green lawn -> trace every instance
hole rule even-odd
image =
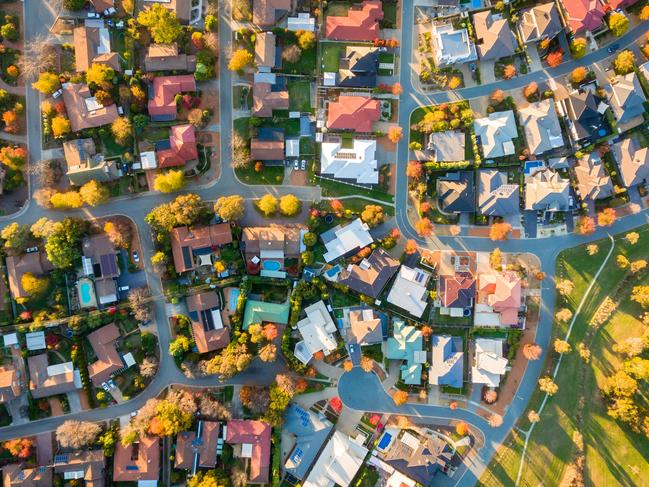
[[[350,210],[355,213],[359,213],[363,210],[366,205],[370,204],[374,205],[379,203],[373,202],[360,197],[353,198],[348,198],[341,200],[345,208]],[[386,204],[378,204],[383,208],[385,215],[393,216],[395,212],[394,206]]]
[[[242,169],[240,168],[235,169],[235,172],[238,178],[244,182],[250,184],[280,184],[283,182],[284,172],[284,166],[265,166],[261,172],[255,172],[253,163],[250,167]]]
[[[288,82],[289,102],[289,110],[294,111],[307,112],[311,112],[311,90],[309,81],[301,80],[292,80]]]
[[[233,93],[233,109],[242,109],[246,110],[252,108],[252,91],[249,86],[240,85],[236,85],[232,87]]]
[[[325,196],[335,197],[344,196],[366,196],[380,200],[393,205],[394,199],[392,195],[382,192],[374,190],[362,188],[355,186],[349,185],[339,181],[333,181],[320,178],[317,178],[317,183],[322,189],[322,195]]]
[[[381,26],[385,28],[396,28],[397,20],[397,12],[398,2],[389,3],[391,2],[383,2],[383,8],[384,17],[381,22]]]
[[[307,50],[303,51],[300,58],[297,62],[293,63],[283,59],[282,62],[282,72],[289,74],[297,74],[314,75],[316,68],[316,64],[317,50],[315,46]]]
[[[300,156],[311,156],[315,155],[315,143],[312,137],[300,137]]]
[[[332,304],[334,308],[341,308],[353,306],[357,306],[360,304],[360,300],[357,294],[350,292],[345,293],[338,289],[332,289],[331,298]]]
[[[619,365],[620,357],[611,349],[614,343],[629,336],[639,336],[644,327],[637,317],[642,311],[628,299],[631,284],[618,292],[615,298],[619,303],[618,309],[598,331],[590,343],[591,361],[587,366],[575,351],[565,355],[556,382],[560,390],[548,403],[530,439],[520,485],[535,485],[554,486],[560,484],[566,468],[575,453],[572,437],[578,427],[583,436],[586,454],[585,475],[588,485],[601,486],[638,485],[629,475],[633,471],[649,471],[649,440],[633,433],[626,427],[608,417],[597,383]],[[642,235],[635,247],[627,243],[623,234],[616,236],[616,249],[585,302],[580,315],[576,320],[569,340],[574,351],[583,340],[590,341],[588,332],[590,320],[601,303],[615,288],[625,273],[615,262],[616,255],[622,253],[630,260],[645,258],[649,249],[649,227],[645,226],[636,231]],[[588,256],[583,246],[563,251],[557,262],[557,277],[573,280],[575,288],[563,305],[574,311],[610,247],[609,240],[599,241],[599,252],[594,256]],[[512,485],[517,473],[520,457],[521,439],[510,434],[505,446],[500,451],[481,480],[481,485],[493,486]],[[552,337],[565,337],[567,324],[555,323]],[[536,392],[530,402],[530,408],[537,410],[542,400],[542,393]],[[550,370],[554,365],[556,354],[551,354],[545,370]],[[526,430],[529,425],[524,414],[519,426]],[[584,405],[580,418],[575,415],[580,403]]]
[[[342,44],[322,42],[321,45],[321,60],[324,72],[337,72],[339,68],[341,53],[344,47]]]

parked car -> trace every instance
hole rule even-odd
[[[25,249],[25,253],[34,253],[39,251],[37,250],[39,250],[37,246],[33,246]]]
[[[107,382],[108,386],[112,389],[115,389],[116,387],[116,385],[113,379],[109,379]]]
[[[299,162],[300,161],[296,160],[294,162],[293,168],[294,170],[298,170],[299,168]]]
[[[129,291],[130,287],[131,286],[126,285],[124,286],[120,286],[118,289],[119,292],[124,292]]]
[[[607,48],[608,53],[613,53],[619,50],[619,46],[620,47],[618,43],[615,43]]]
[[[304,170],[306,169],[306,160],[303,159],[301,162],[301,169]]]
[[[92,19],[98,19],[100,18],[100,14],[97,12],[88,12],[87,14],[87,18]]]
[[[355,351],[355,343],[354,345],[353,343],[349,345],[349,350],[350,354],[354,353]]]
[[[105,391],[109,393],[110,391],[110,389],[107,383],[105,382],[104,381],[101,385],[104,390]]]
[[[139,263],[139,261],[140,261],[138,252],[135,249],[132,254],[133,256],[133,260],[135,263]]]
[[[109,16],[113,15],[117,13],[117,11],[115,7],[110,7],[106,9],[103,11],[104,16]]]
[[[53,98],[56,99],[61,96],[63,92],[62,89],[57,89],[52,95]]]

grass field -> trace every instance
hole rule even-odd
[[[649,472],[649,440],[631,432],[629,428],[609,418],[597,384],[620,364],[620,356],[611,350],[613,344],[629,336],[638,336],[644,327],[637,317],[642,310],[628,299],[631,285],[626,286],[615,295],[614,301],[619,303],[618,310],[594,334],[588,324],[604,298],[614,291],[626,272],[618,268],[614,257],[621,252],[630,260],[645,258],[649,249],[649,226],[637,230],[642,237],[634,247],[626,241],[623,234],[616,236],[616,248],[586,301],[575,323],[569,340],[574,351],[582,341],[589,342],[592,356],[590,364],[585,364],[575,351],[564,356],[560,371],[555,381],[559,387],[558,393],[549,400],[529,441],[520,485],[534,485],[553,486],[560,485],[567,468],[576,452],[572,437],[575,431],[580,431],[583,436],[585,452],[585,483],[596,486],[639,485],[631,472]],[[595,256],[588,256],[584,245],[561,252],[557,264],[557,278],[572,280],[575,286],[565,305],[574,312],[598,268],[603,262],[611,244],[609,240],[598,241],[599,251]],[[522,449],[523,437],[515,432],[507,440],[481,480],[480,485],[493,486],[514,485]],[[568,324],[554,323],[553,338],[565,336]],[[529,407],[538,411],[543,395],[538,392],[533,395]],[[549,355],[545,374],[555,366],[556,354]],[[519,426],[524,430],[530,427],[525,414],[521,418]],[[580,414],[575,413],[583,408]]]
[[[311,90],[309,81],[299,80],[292,80],[288,82],[289,102],[289,110],[294,111],[307,112],[311,112]]]
[[[324,72],[337,72],[339,69],[340,58],[343,47],[341,44],[331,43],[321,42],[321,60]]]

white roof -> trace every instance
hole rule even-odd
[[[276,75],[273,73],[268,73],[258,72],[254,74],[254,82],[257,83],[264,83],[275,84],[276,80]]]
[[[37,350],[41,350],[46,348],[45,337],[45,333],[42,331],[38,331],[36,332],[30,332],[25,335],[27,348],[31,351]]]
[[[315,31],[315,18],[311,17],[308,13],[300,13],[295,17],[289,17],[287,20],[287,28],[292,31],[304,30],[312,32]]]
[[[415,450],[418,448],[420,442],[419,439],[409,432],[406,431],[401,437],[401,442],[405,444],[412,449]]]
[[[47,373],[50,377],[59,375],[67,373],[73,372],[74,370],[73,362],[66,362],[66,363],[51,365],[47,367]]]
[[[500,313],[494,312],[493,308],[487,304],[481,303],[476,303],[474,310],[474,326],[481,327],[501,327]]]
[[[323,82],[324,86],[335,86],[336,84],[336,77],[337,73],[333,72],[324,72],[323,75]]]
[[[148,151],[140,153],[140,157],[141,165],[143,170],[151,169],[155,169],[157,166],[156,156],[155,151]]]
[[[286,157],[300,157],[300,140],[296,138],[290,139],[285,139],[285,153]]]
[[[122,356],[123,359],[126,366],[129,367],[130,367],[136,364],[136,362],[132,353],[130,352]]]
[[[244,458],[251,458],[252,456],[252,444],[248,443],[243,443],[241,446],[241,457]]]
[[[352,180],[360,184],[378,184],[379,179],[378,168],[378,163],[375,156],[376,150],[376,140],[370,140],[354,139],[352,148],[342,148],[342,140],[339,142],[325,142],[321,144],[321,174],[340,179]]]
[[[67,471],[63,473],[64,477],[64,480],[68,480],[81,479],[84,477],[84,471],[82,468],[81,470],[69,471]]]
[[[508,363],[507,359],[503,357],[503,339],[488,339],[478,338],[475,342],[475,351],[474,364],[472,368],[472,382],[476,384],[485,384],[491,387],[497,387],[500,382],[500,377],[506,372]]]
[[[303,363],[307,364],[315,353],[321,351],[326,355],[333,351],[337,348],[337,342],[334,336],[336,327],[326,307],[325,303],[321,300],[305,308],[307,317],[301,320],[297,323],[298,329],[303,339],[295,348],[295,353]]]
[[[415,487],[416,482],[403,474],[397,470],[394,470],[386,482],[386,487],[404,487],[402,486],[411,487]]]
[[[389,293],[387,300],[396,306],[407,311],[412,315],[416,317],[421,317],[426,307],[428,300],[428,295],[426,287],[428,281],[431,275],[427,272],[418,268],[412,268],[402,265]]]
[[[4,346],[7,347],[18,344],[18,340],[17,333],[10,333],[3,336]]]
[[[512,110],[501,112],[496,112],[492,113],[487,117],[476,119],[474,122],[475,135],[480,137],[480,141],[485,158],[500,157],[513,154],[515,150],[512,140],[518,136],[514,113]]]
[[[356,249],[359,249],[371,244],[374,240],[369,232],[369,226],[363,222],[359,217],[347,225],[335,231],[336,238],[324,244],[327,250],[324,256],[326,262],[330,262]]]
[[[158,480],[138,480],[137,486],[140,487],[157,487],[158,483]]]
[[[368,452],[365,447],[354,442],[350,437],[339,431],[335,431],[325,446],[317,460],[313,466],[310,473],[303,483],[303,487],[333,487],[336,485],[343,487],[348,487],[356,475],[363,463],[364,459]]]

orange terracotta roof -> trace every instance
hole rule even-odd
[[[113,477],[113,481],[118,482],[126,481],[133,482],[143,480],[158,480],[160,467],[160,450],[158,437],[152,437],[147,436],[140,438],[140,442],[124,447],[119,441],[117,443],[113,459],[114,464]]]
[[[197,91],[194,75],[179,75],[177,76],[168,76],[156,77],[153,81],[153,96],[149,99],[148,106],[149,115],[153,117],[170,117],[172,120],[176,118],[177,110],[175,96],[180,93]]]
[[[113,322],[92,332],[87,337],[95,353],[98,360],[88,366],[89,375],[95,386],[100,387],[102,383],[109,379],[111,375],[124,366],[120,355],[115,346],[115,342],[120,336],[120,330]]]
[[[198,152],[196,144],[195,128],[192,124],[175,125],[171,129],[171,133],[169,138],[170,142],[170,148],[165,150],[158,151],[156,155],[158,162],[158,167],[163,168],[174,167],[184,165],[188,162],[198,158]]]
[[[372,123],[379,120],[381,115],[380,104],[379,100],[363,97],[343,95],[339,97],[338,101],[329,103],[327,122],[327,127],[331,129],[348,130],[353,130],[357,132],[372,132]]]
[[[379,37],[379,21],[384,17],[381,0],[367,0],[361,4],[361,9],[354,8],[350,8],[347,16],[326,16],[326,37],[329,39],[353,41],[372,41]]]
[[[269,479],[269,475],[271,444],[271,426],[263,421],[245,420],[230,420],[227,424],[227,433],[226,442],[232,444],[251,445],[251,451],[249,471],[249,481],[252,483],[267,483]]]
[[[180,273],[195,269],[193,252],[200,249],[211,249],[215,247],[224,245],[232,242],[232,233],[228,223],[213,225],[196,227],[192,229],[186,226],[173,228],[171,232],[171,242],[173,259],[176,271]]]

